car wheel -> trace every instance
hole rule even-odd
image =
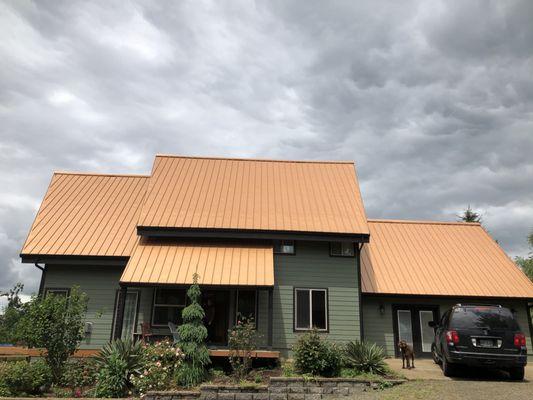
[[[525,368],[523,367],[518,367],[516,368],[511,368],[509,371],[510,377],[513,381],[514,380],[520,381],[524,379],[525,372]]]
[[[436,345],[434,344],[432,344],[431,350],[432,358],[435,363],[436,364],[440,364],[441,362],[437,352]]]
[[[443,357],[442,360],[442,368],[444,376],[449,377],[453,377],[455,373],[455,369],[454,365],[449,363],[446,359],[446,357]]]

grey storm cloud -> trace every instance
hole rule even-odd
[[[409,1],[395,2],[311,1],[237,2],[202,1],[152,2],[16,1],[0,2],[0,249],[0,290],[24,281],[28,293],[36,290],[40,275],[33,266],[20,264],[18,254],[54,170],[79,170],[101,172],[148,173],[155,153],[307,159],[355,159],[369,217],[452,220],[469,204],[482,212],[486,227],[512,257],[528,253],[525,237],[533,227],[533,3],[529,1]]]

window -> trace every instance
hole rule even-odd
[[[134,334],[136,330],[137,316],[138,307],[139,291],[132,291],[128,290],[126,294],[126,299],[124,305],[124,309],[122,331],[122,339],[133,339]],[[119,289],[116,294],[115,306],[114,323],[113,327],[112,338],[114,338],[118,317],[118,306],[121,299],[121,292]]]
[[[45,291],[45,295],[47,296],[51,294],[53,295],[57,295],[61,296],[68,297],[69,293],[69,289],[67,288],[47,288]]]
[[[238,290],[237,293],[236,319],[236,321],[241,321],[245,319],[253,319],[255,323],[257,322],[256,317],[256,290]]]
[[[295,246],[294,241],[290,240],[281,240],[277,241],[274,241],[274,253],[277,254],[291,254],[291,255],[295,254]]]
[[[182,322],[181,317],[181,313],[186,304],[186,289],[169,289],[155,288],[152,317],[152,326],[168,326],[169,321],[178,325]]]
[[[355,246],[353,242],[331,242],[330,245],[330,256],[352,257],[355,255]]]
[[[325,331],[328,329],[327,302],[327,289],[305,289],[295,288],[295,330],[309,330],[313,328]]]

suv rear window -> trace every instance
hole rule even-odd
[[[453,310],[451,317],[450,327],[458,329],[478,328],[499,329],[504,329],[516,331],[520,330],[519,326],[512,313],[509,309],[498,307],[479,306],[477,307],[458,307]]]

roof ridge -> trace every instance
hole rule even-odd
[[[120,177],[135,177],[150,178],[150,175],[138,174],[131,174],[109,173],[104,173],[88,172],[66,171],[54,171],[54,174],[63,175],[72,175],[93,176],[99,176]]]
[[[366,220],[370,223],[386,223],[409,224],[417,224],[440,225],[449,225],[472,226],[481,226],[480,222],[472,222],[450,221],[442,221],[420,220],[413,220],[379,219],[373,219],[369,218]]]
[[[244,161],[271,162],[290,163],[304,163],[327,164],[355,164],[355,161],[341,160],[290,160],[274,159],[252,158],[226,157],[195,156],[188,156],[168,154],[161,154],[159,153],[154,156],[157,157],[176,158],[193,159],[198,159],[221,160]]]

